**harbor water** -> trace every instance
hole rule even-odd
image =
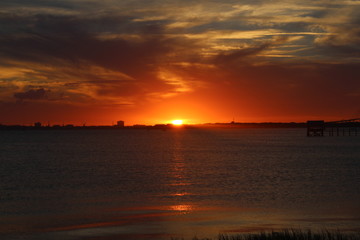
[[[306,137],[306,129],[189,129],[178,128],[165,130],[126,129],[92,130],[13,130],[0,132],[0,240],[49,240],[66,240],[165,239],[178,238],[190,239],[195,236],[202,238],[215,238],[219,233],[233,234],[289,228],[312,229],[339,229],[345,231],[360,231],[360,136],[318,137]]]

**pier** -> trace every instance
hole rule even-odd
[[[360,135],[360,118],[353,118],[355,119],[351,119],[335,121],[326,122],[323,120],[307,121],[307,136],[309,137],[320,136],[356,136]]]

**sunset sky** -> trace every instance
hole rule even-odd
[[[289,121],[305,121],[309,119],[337,120],[360,117],[360,1],[304,0],[226,0],[220,1],[155,0],[0,0],[0,124],[31,124],[36,121],[53,124],[69,123],[77,125],[109,125],[118,120],[124,120],[126,124],[150,124],[170,122],[175,119],[183,119],[185,123],[224,122],[236,121],[240,122]]]

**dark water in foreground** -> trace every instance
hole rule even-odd
[[[360,136],[342,137],[306,138],[304,129],[227,129],[217,130],[176,129],[167,131],[155,130],[136,130],[0,131],[0,239],[68,240],[101,239],[170,239],[174,237],[213,237],[220,233],[235,233],[288,227],[317,229],[322,228],[333,228],[347,230],[360,230]]]

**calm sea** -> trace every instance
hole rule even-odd
[[[233,234],[291,227],[295,228],[360,230],[360,136],[306,138],[304,129],[176,129],[164,131],[160,130],[124,130],[56,130],[0,131],[0,240],[27,239],[42,240],[96,240],[133,239],[161,239],[203,237],[215,238],[219,233]]]

